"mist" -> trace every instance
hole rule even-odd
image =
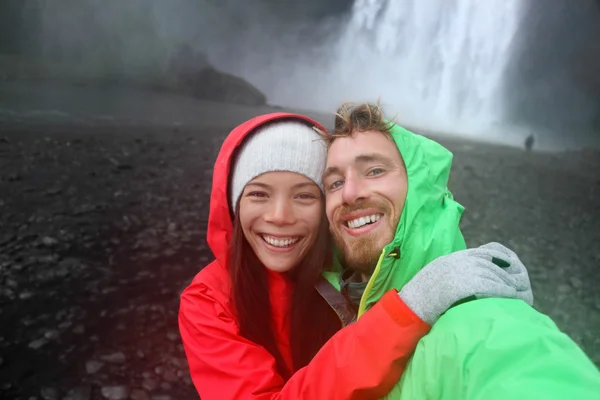
[[[402,0],[307,2],[182,0],[166,2],[154,0],[103,1],[97,0],[28,0],[12,3],[12,14],[21,16],[13,23],[14,41],[3,46],[39,60],[53,74],[78,78],[134,82],[150,86],[166,78],[170,59],[184,44],[204,55],[208,63],[220,70],[242,77],[265,93],[270,104],[331,113],[343,101],[381,101],[390,115],[396,115],[399,122],[420,130],[457,135],[520,146],[526,136],[533,133],[540,148],[584,147],[598,144],[600,97],[599,70],[600,52],[594,38],[600,37],[600,8],[596,0],[548,0],[543,6],[532,0],[485,1]]]

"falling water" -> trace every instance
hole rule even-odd
[[[384,101],[398,106],[400,112],[420,121],[446,126],[469,125],[469,120],[486,123],[495,121],[500,118],[503,103],[498,91],[502,85],[504,68],[510,58],[510,47],[518,26],[520,0],[467,1],[463,0],[356,0],[352,17],[347,26],[340,45],[340,59],[347,67],[343,69],[344,81],[359,80],[361,92],[367,95],[381,95]]]
[[[478,134],[503,124],[503,100],[501,96],[505,67],[510,59],[512,45],[520,23],[522,0],[355,0],[350,18],[345,23],[334,42],[325,43],[328,65],[324,68],[317,58],[299,56],[291,63],[279,63],[279,68],[286,68],[285,74],[278,73],[252,77],[267,94],[273,103],[330,110],[344,100],[380,100],[388,109],[398,113],[398,119],[413,126],[465,134]],[[274,83],[273,75],[281,77],[279,82]]]
[[[392,105],[404,118],[420,125],[427,125],[444,130],[453,129],[466,130],[500,122],[502,118],[502,100],[500,96],[505,67],[510,59],[511,44],[518,28],[522,0],[356,0],[351,18],[346,27],[339,45],[338,53],[340,80],[349,86],[343,91],[345,95],[374,97],[381,96],[383,103]]]

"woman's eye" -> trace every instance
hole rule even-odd
[[[303,193],[296,196],[300,199],[304,199],[302,200],[309,199],[314,199],[317,197],[313,194],[309,193]]]
[[[373,176],[371,175],[377,175],[381,174],[385,172],[385,170],[381,168],[373,168],[367,175]]]
[[[260,198],[267,197],[267,194],[264,192],[253,191],[246,194],[246,197],[258,197]]]

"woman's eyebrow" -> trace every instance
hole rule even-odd
[[[271,186],[268,185],[264,183],[260,182],[251,182],[246,185],[247,186],[257,186],[266,189],[271,189]]]

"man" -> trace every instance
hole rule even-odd
[[[439,144],[385,120],[381,110],[377,105],[364,104],[357,106],[342,106],[338,111],[333,135],[327,137],[329,148],[323,183],[326,194],[326,211],[332,233],[339,250],[333,269],[324,273],[325,278],[346,296],[347,300],[356,307],[359,319],[390,287],[399,290],[401,297],[407,296],[412,277],[431,260],[466,248],[459,224],[463,208],[446,188],[453,155]],[[522,300],[493,298],[465,301],[446,312],[420,342],[400,381],[387,397],[397,399],[509,399],[518,398],[587,399],[600,399],[600,372],[579,347],[546,316],[539,313]],[[498,244],[490,244],[510,260],[518,260],[515,254]],[[421,316],[427,317],[427,304],[422,304]],[[435,301],[436,293],[431,292],[431,300]]]

